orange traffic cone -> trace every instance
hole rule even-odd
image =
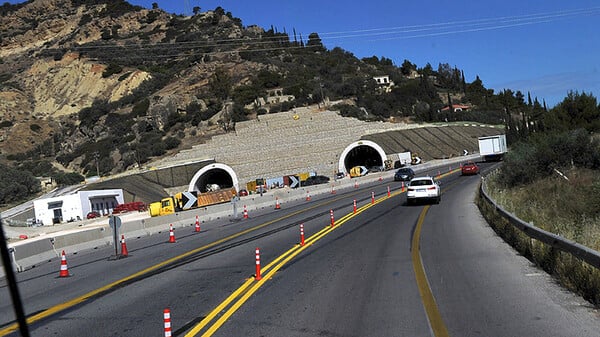
[[[309,191],[307,191],[306,200],[306,201],[310,201],[311,199],[311,197]]]
[[[126,257],[128,256],[128,252],[125,240],[124,235],[122,235],[121,242],[121,257]]]
[[[359,186],[358,185],[358,181],[355,181],[354,188],[358,188]]]
[[[336,194],[336,191],[334,185],[332,185],[331,194]]]
[[[176,242],[174,233],[173,226],[174,225],[170,224],[169,235],[169,241],[167,242],[171,243],[175,243]]]
[[[276,197],[276,201],[275,208],[276,210],[281,208],[280,205],[279,200],[278,202],[278,197]]]
[[[69,275],[66,257],[64,249],[62,252],[60,270],[59,277],[69,277]]]
[[[196,214],[195,228],[195,232],[200,232],[200,225],[198,216]]]

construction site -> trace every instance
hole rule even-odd
[[[344,118],[334,111],[304,108],[281,113],[261,115],[255,119],[237,123],[234,131],[213,137],[210,141],[161,159],[138,171],[130,171],[120,176],[103,180],[85,187],[90,189],[123,188],[126,201],[152,202],[181,191],[207,192],[211,184],[224,188],[246,189],[249,183],[255,183],[257,179],[264,181],[281,181],[287,176],[323,175],[333,178],[339,173],[346,174],[355,165],[384,166],[385,162],[400,153],[408,151],[419,156],[422,162],[447,159],[478,152],[478,137],[500,134],[504,132],[502,128],[471,123],[462,123],[438,125],[379,122],[366,122],[351,118]]]

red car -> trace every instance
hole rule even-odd
[[[475,162],[468,162],[464,164],[463,163],[461,170],[461,174],[464,175],[474,175],[479,173],[479,168]]]
[[[92,211],[87,214],[87,219],[92,219],[97,218],[101,216],[99,212],[95,211]]]

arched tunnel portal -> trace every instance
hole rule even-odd
[[[384,166],[384,163],[387,157],[385,151],[375,142],[367,140],[361,140],[351,144],[345,148],[340,157],[338,165],[338,172],[349,173],[350,169],[355,166],[364,166],[368,168],[376,166]]]
[[[235,187],[237,192],[239,189],[239,182],[235,171],[230,167],[224,164],[219,163],[215,163],[203,167],[193,176],[188,187],[188,191],[195,191],[201,193],[207,192],[212,185],[218,185],[220,189]]]

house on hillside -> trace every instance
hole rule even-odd
[[[470,108],[470,106],[457,104],[452,104],[452,111],[455,112],[468,111]],[[439,112],[445,112],[449,111],[449,106],[446,105],[445,107],[438,111]]]
[[[376,82],[380,91],[382,92],[389,93],[394,85],[394,82],[390,80],[389,75],[384,75],[380,76],[376,76],[372,78],[376,81]]]
[[[283,88],[274,88],[266,90],[266,96],[257,98],[249,105],[245,108],[250,109],[256,107],[262,107],[281,103],[286,102],[295,101],[295,95],[287,95],[283,94]]]

